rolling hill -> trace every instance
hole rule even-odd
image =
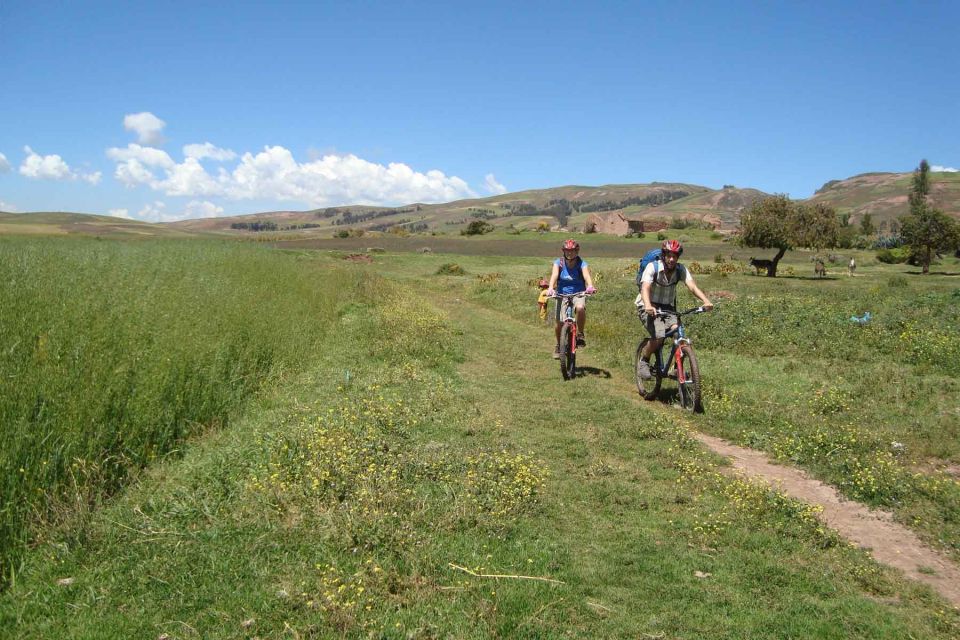
[[[110,216],[64,212],[37,212],[17,214],[0,212],[0,235],[81,235],[116,238],[121,237],[186,237],[196,234],[188,230]]]
[[[891,221],[908,212],[908,195],[911,187],[912,173],[865,173],[845,179],[826,182],[807,202],[823,202],[833,207],[840,213],[850,214],[851,223],[857,224],[869,212],[875,225]],[[960,218],[960,172],[930,172],[930,193],[933,205],[951,216]]]
[[[679,219],[704,222],[727,232],[737,228],[741,211],[757,199],[769,195],[756,189],[727,186],[719,190],[691,184],[654,182],[647,184],[619,184],[599,186],[574,185],[524,191],[437,204],[415,203],[397,207],[354,205],[302,211],[275,211],[233,216],[154,224],[106,216],[66,213],[0,214],[0,234],[77,234],[126,237],[149,236],[218,235],[266,237],[280,235],[287,237],[325,237],[346,230],[459,233],[470,221],[485,220],[496,227],[533,229],[544,223],[552,228],[583,229],[589,217],[621,216],[633,220],[669,221]],[[908,211],[907,201],[912,173],[865,173],[845,179],[826,182],[807,202],[828,204],[857,224],[868,212],[879,229]],[[950,215],[960,218],[960,172],[930,173],[932,203]]]

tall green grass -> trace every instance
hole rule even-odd
[[[74,514],[118,489],[136,470],[173,451],[184,438],[225,422],[264,382],[305,358],[324,331],[324,316],[340,295],[348,295],[352,276],[319,268],[315,262],[262,248],[221,243],[165,241],[126,243],[55,239],[1,240],[0,245],[0,514],[0,573],[5,581],[13,575],[32,525]]]

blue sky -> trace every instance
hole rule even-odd
[[[936,167],[960,168],[960,55],[960,3],[640,2],[346,2],[228,3],[30,2],[0,1],[0,211],[64,210],[117,215],[156,221],[359,203],[391,205],[437,201],[570,184],[684,182],[719,188],[726,183],[807,198],[826,181],[870,171],[911,171],[923,157]]]

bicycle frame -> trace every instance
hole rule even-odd
[[[671,364],[675,367],[677,379],[679,383],[685,383],[685,379],[680,350],[681,344],[692,344],[690,340],[686,336],[680,315],[678,315],[678,326],[665,334],[664,339],[671,338],[673,339],[669,354],[665,360],[663,356],[664,343],[661,343],[660,348],[654,352],[655,364],[660,373],[661,377],[672,377],[668,375],[670,370]]]

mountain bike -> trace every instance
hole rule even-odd
[[[583,292],[572,294],[557,294],[553,296],[557,301],[558,306],[562,303],[563,299],[571,299],[566,308],[560,335],[560,368],[564,380],[572,380],[576,375],[577,326],[572,298],[585,293]]]
[[[694,412],[702,412],[701,382],[697,360],[690,340],[686,335],[682,321],[683,316],[699,314],[708,311],[701,306],[677,313],[677,326],[666,333],[661,348],[654,352],[655,362],[649,366],[653,378],[645,381],[641,377],[640,372],[641,352],[651,337],[645,337],[638,345],[635,356],[635,375],[638,392],[647,400],[654,400],[658,394],[664,379],[677,380],[679,403],[683,409]],[[672,342],[668,356],[664,358],[663,354],[667,338],[671,338]],[[658,316],[666,315],[658,312]]]

